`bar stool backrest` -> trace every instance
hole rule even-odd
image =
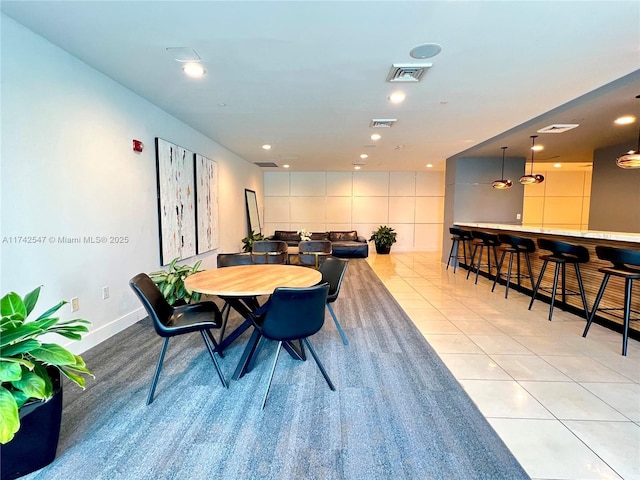
[[[491,233],[482,231],[472,230],[471,233],[473,238],[481,241],[488,245],[496,245],[496,246],[500,244],[500,239],[499,241],[498,235]]]
[[[554,256],[564,258],[576,263],[585,263],[589,261],[589,254],[587,248],[583,246],[544,238],[538,238],[537,241],[539,249],[547,250],[552,252]]]
[[[611,262],[617,268],[624,268],[625,265],[640,266],[640,250],[624,249],[607,246],[596,246],[596,254],[599,259]]]
[[[522,252],[526,252],[531,253],[535,251],[536,247],[534,242],[532,239],[508,234],[499,234],[498,236],[501,243],[507,244],[514,248],[515,248]]]

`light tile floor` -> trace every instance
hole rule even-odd
[[[531,297],[510,289],[508,299],[504,299],[504,286],[499,286],[491,293],[491,281],[481,276],[476,286],[471,278],[466,280],[466,270],[446,270],[439,253],[393,252],[389,255],[370,255],[368,262],[445,363],[528,473],[534,479],[640,479],[640,342],[629,340],[628,357],[621,356],[621,335],[594,323],[586,339],[581,337],[586,320],[556,308],[551,322],[547,321],[548,303],[536,302],[530,312],[527,308]]]

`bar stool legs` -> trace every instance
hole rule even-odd
[[[516,276],[519,287],[521,284],[521,279],[524,275],[521,275],[521,265],[520,254],[524,255],[526,262],[528,274],[527,276],[531,282],[532,291],[535,290],[533,277],[529,255],[529,252],[510,247],[503,250],[500,261],[498,264],[497,270],[491,290],[493,292],[497,283],[499,281],[506,254],[509,253],[509,262],[506,280],[505,299],[508,298],[509,287],[512,275],[513,256],[516,255],[517,261],[517,274]]]
[[[632,296],[632,284],[633,280],[640,280],[640,270],[634,267],[640,266],[640,250],[636,250],[624,249],[606,246],[596,246],[596,253],[599,259],[611,262],[612,266],[598,269],[604,276],[601,286],[599,290],[592,310],[590,314],[582,336],[585,338],[594,319],[610,277],[614,276],[625,279],[624,308],[603,308],[599,310],[603,312],[623,310],[623,336],[622,355],[627,356],[628,333],[630,320],[640,320],[640,318],[631,319],[631,313],[640,313],[632,308],[631,304]]]
[[[467,261],[467,251],[466,247],[471,237],[468,231],[453,227],[450,228],[452,244],[447,264],[446,270],[448,270],[450,264],[453,258],[454,273],[456,273],[457,266],[459,266],[459,262],[460,254],[459,255],[460,244],[462,244],[463,252],[463,258],[466,265]]]
[[[566,305],[566,295],[580,295],[585,313],[585,319],[589,319],[589,312],[586,301],[582,279],[580,272],[579,263],[584,263],[589,261],[589,256],[588,251],[585,247],[548,239],[538,238],[538,248],[554,252],[550,255],[544,255],[540,257],[544,261],[535,287],[532,296],[528,309],[531,310],[542,281],[547,266],[549,262],[555,263],[553,287],[550,291],[551,295],[551,300],[548,318],[551,322],[553,313],[558,285],[560,270],[562,273],[562,283],[561,287],[562,297],[562,303]],[[570,263],[574,265],[579,292],[569,291],[566,287],[566,263]]]

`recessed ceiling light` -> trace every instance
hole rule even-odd
[[[360,170],[361,168],[361,166],[359,165],[355,165],[354,168],[356,170]]]
[[[561,168],[562,166],[562,164],[560,163],[555,163],[553,166],[556,168]]]
[[[426,165],[427,168],[432,168],[433,166],[433,165],[429,163],[429,164]]]
[[[536,145],[530,148],[534,151],[537,152],[541,151],[545,148],[541,145]]]
[[[380,139],[382,135],[375,133],[373,134],[372,134],[370,138],[372,139],[370,140],[376,141]]]
[[[436,43],[425,43],[415,47],[410,50],[410,57],[417,59],[424,59],[433,57],[440,53],[442,49],[442,46]]]
[[[406,95],[404,92],[400,91],[395,91],[397,92],[394,92],[388,97],[391,103],[397,104],[401,103],[406,99]]]
[[[285,164],[284,163],[283,168],[290,168],[290,165],[289,164]]]
[[[628,116],[624,116],[617,118],[614,122],[615,124],[622,125],[630,124],[635,122],[636,118],[634,116],[626,115]]]
[[[198,63],[185,63],[182,68],[185,74],[190,77],[195,78],[199,78],[205,75],[206,71],[202,65]]]
[[[262,144],[262,148],[265,150],[269,150],[273,147],[272,146],[268,144],[264,144],[263,146]]]
[[[369,157],[368,156],[367,154],[361,154],[360,157],[361,159],[365,159]]]

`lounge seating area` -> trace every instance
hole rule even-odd
[[[358,231],[352,230],[350,231],[311,232],[311,240],[327,240],[331,242],[332,251],[332,255],[343,258],[368,258],[368,243],[365,237],[358,235]],[[275,230],[274,234],[266,238],[268,240],[285,241],[289,247],[297,247],[301,240],[299,233],[295,231]]]

